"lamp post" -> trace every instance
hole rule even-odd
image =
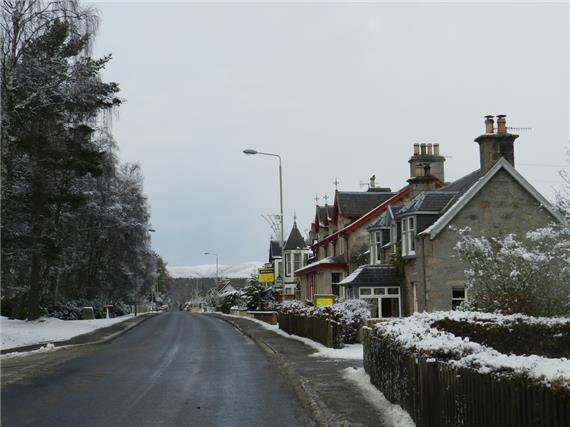
[[[252,149],[247,149],[242,152],[248,155],[253,155],[257,154],[275,157],[277,157],[279,162],[279,180],[280,202],[280,234],[281,258],[282,258],[281,262],[280,275],[283,284],[285,281],[285,265],[284,242],[284,228],[283,205],[283,197],[282,174],[282,161],[281,156],[277,154],[271,153],[260,152]]]
[[[219,272],[218,255],[215,253],[205,252],[204,255],[211,255],[216,257],[216,287],[219,283]]]

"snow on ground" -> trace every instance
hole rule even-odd
[[[108,319],[80,320],[68,320],[66,321],[54,318],[41,318],[35,321],[15,320],[11,320],[4,316],[0,317],[1,349],[7,349],[29,345],[44,343],[48,343],[67,340],[76,336],[83,334],[124,321],[134,316],[130,314],[129,315]]]
[[[434,321],[447,317],[459,320],[467,320],[476,322],[482,320],[505,324],[514,321],[518,318],[526,321],[550,323],[568,322],[568,319],[553,319],[531,318],[524,320],[529,316],[503,316],[494,314],[448,311],[450,312],[417,313],[409,317],[395,319],[376,325],[382,333],[390,336],[405,348],[427,356],[434,354],[445,354],[453,359],[447,363],[459,366],[473,368],[482,373],[487,373],[497,371],[510,371],[521,372],[546,384],[561,383],[570,388],[570,360],[566,358],[550,358],[536,355],[522,356],[504,354],[490,347],[471,341],[466,337],[458,337],[451,333],[430,327]]]
[[[287,338],[293,339],[302,342],[316,350],[317,351],[309,356],[314,357],[320,357],[334,359],[363,360],[363,348],[362,344],[349,344],[341,349],[334,349],[325,346],[308,338],[295,335],[291,335],[280,329],[278,325],[272,325],[257,319],[241,316],[222,314],[223,316],[242,319],[246,319],[258,323],[263,327]]]
[[[371,383],[369,375],[364,370],[364,368],[354,368],[350,367],[341,371],[344,378],[358,387],[361,391],[363,396],[368,402],[376,407],[382,415],[382,425],[397,427],[415,427],[415,424],[408,412],[401,408],[401,406],[392,403]]]
[[[216,264],[203,264],[205,265],[187,266],[166,266],[169,272],[173,278],[216,278]],[[257,274],[257,269],[263,266],[265,262],[257,261],[251,261],[233,265],[225,265],[219,264],[218,267],[220,277],[233,278],[248,278],[253,274]]]

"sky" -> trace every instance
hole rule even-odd
[[[483,115],[507,114],[507,126],[524,127],[515,145],[516,168],[550,200],[563,183],[557,172],[566,164],[565,154],[569,141],[569,5],[560,3],[145,3],[96,3],[101,20],[93,55],[113,54],[103,79],[119,83],[124,102],[111,127],[120,148],[121,161],[141,163],[145,178],[145,190],[151,207],[154,249],[172,266],[206,264],[214,261],[203,252],[216,252],[222,265],[267,259],[271,230],[261,215],[279,213],[278,164],[274,157],[243,155],[244,148],[280,154],[283,160],[284,210],[286,236],[296,215],[300,231],[308,230],[315,213],[315,196],[332,201],[337,178],[339,190],[356,191],[375,173],[377,185],[398,189],[405,185],[414,143],[439,143],[446,158],[445,179],[450,182],[478,168],[479,152],[474,139],[484,131]]]

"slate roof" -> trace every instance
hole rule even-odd
[[[476,170],[439,189],[433,191],[420,193],[413,199],[404,205],[404,206],[398,213],[399,217],[416,212],[433,212],[442,213],[446,211],[467,191],[482,177],[480,170]]]
[[[333,210],[333,206],[329,205],[324,205],[326,206],[317,206],[317,213],[319,224],[320,225],[324,224],[324,222],[325,218],[330,219],[332,218]]]
[[[391,192],[377,192],[373,191],[369,192],[339,192],[337,193],[339,210],[342,215],[356,215],[361,216],[373,209],[395,195],[397,193]]]
[[[415,212],[441,212],[458,193],[456,192],[445,192],[433,191],[431,192],[423,192],[419,194],[407,204],[403,206],[398,213],[398,217]]]
[[[271,240],[270,242],[269,261],[271,262],[274,258],[282,256],[281,251],[280,242],[275,240]]]
[[[287,240],[285,244],[285,250],[289,250],[305,248],[307,246],[305,241],[298,228],[296,222],[294,222],[293,227]]]
[[[389,221],[391,214],[390,215],[390,209],[395,217],[399,212],[403,205],[393,205],[388,207],[377,219],[372,222],[370,226],[367,227],[368,230],[385,227],[388,227],[390,223]]]
[[[401,276],[397,268],[391,265],[381,264],[377,264],[373,265],[366,265],[359,267],[351,274],[338,284],[350,287],[377,286],[400,286],[401,280]]]

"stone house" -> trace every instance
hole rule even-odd
[[[498,116],[496,133],[493,116],[486,116],[485,133],[475,139],[479,146],[480,168],[451,183],[439,188],[435,178],[443,182],[443,162],[429,163],[417,162],[411,170],[412,176],[408,181],[413,188],[413,198],[393,205],[368,227],[370,238],[370,264],[359,268],[341,283],[348,297],[369,299],[374,317],[396,317],[420,311],[450,310],[468,297],[465,285],[465,267],[454,255],[454,247],[457,242],[457,230],[469,227],[474,235],[497,236],[513,233],[521,235],[532,229],[546,226],[562,219],[560,213],[515,169],[514,142],[519,136],[507,132],[505,116]]]

